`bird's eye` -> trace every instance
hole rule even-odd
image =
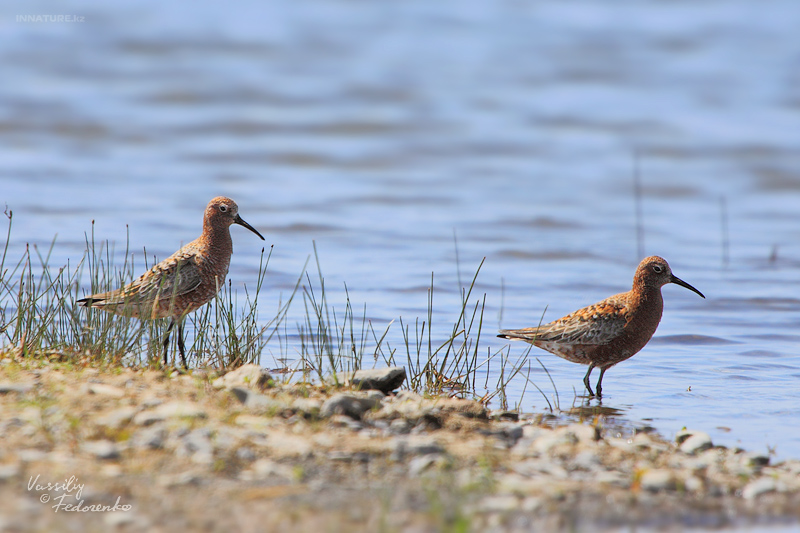
[[[663,267],[659,265],[653,265],[653,271],[658,274],[662,273],[663,271]]]
[[[226,212],[228,211],[228,207],[225,205],[221,205],[220,204],[219,209],[222,212]]]

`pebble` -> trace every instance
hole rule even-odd
[[[9,463],[7,464],[0,465],[0,481],[3,481],[15,477],[21,472],[21,468],[20,464],[16,463]]]
[[[99,440],[95,441],[89,441],[82,444],[81,449],[85,452],[99,459],[108,460],[119,458],[120,454],[119,447],[114,442],[107,440]]]
[[[357,395],[350,393],[338,393],[327,399],[322,405],[320,412],[320,416],[327,418],[336,414],[342,414],[357,420],[361,418],[364,413],[379,406],[384,395],[378,392],[379,396],[371,395]]]
[[[777,483],[772,477],[762,477],[747,484],[742,490],[742,497],[747,500],[752,500],[765,493],[774,492],[777,488]]]
[[[87,393],[115,398],[122,398],[125,394],[124,390],[118,387],[101,383],[88,383],[85,388]]]
[[[294,470],[289,466],[267,459],[259,459],[254,462],[251,468],[252,475],[257,479],[262,479],[274,476],[281,478],[287,481],[291,480],[295,477]]]
[[[425,455],[413,458],[408,464],[408,472],[410,476],[417,476],[432,466],[440,456],[439,454],[427,454]]]
[[[444,448],[441,445],[434,437],[426,436],[412,436],[398,437],[391,445],[393,448],[393,456],[395,460],[402,461],[408,455],[416,455],[439,454],[444,452]]]
[[[121,407],[94,418],[98,425],[113,429],[117,429],[129,423],[137,413],[137,409],[133,407]]]
[[[0,384],[0,394],[17,393],[24,393],[29,391],[33,389],[34,385],[31,383],[13,383],[5,382]]]
[[[640,481],[640,485],[642,489],[655,492],[665,490],[674,490],[676,487],[676,481],[672,471],[667,469],[652,469],[644,472],[641,476]]]
[[[713,444],[709,433],[698,431],[693,433],[685,439],[679,441],[680,443],[680,450],[685,453],[693,455],[709,449],[713,447]]]
[[[244,405],[250,409],[271,414],[278,414],[287,409],[288,406],[282,402],[273,398],[243,387],[236,386],[230,389],[236,398]]]
[[[235,387],[242,388],[248,388],[256,390],[263,390],[269,387],[272,381],[272,377],[268,370],[256,364],[246,364],[220,377],[213,381],[213,386],[218,389],[231,389]]]
[[[389,367],[391,368],[371,369],[364,369],[355,371],[348,381],[356,390],[378,390],[386,394],[399,388],[406,379],[406,371],[404,367]]]
[[[137,448],[152,449],[159,449],[163,448],[169,432],[160,424],[141,429],[134,433],[130,440],[133,446]]]
[[[206,418],[208,413],[195,403],[183,401],[174,401],[157,406],[154,410],[156,414],[165,418]]]

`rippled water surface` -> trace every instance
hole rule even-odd
[[[664,288],[665,313],[656,336],[642,352],[606,373],[603,404],[671,435],[684,426],[709,430],[716,443],[800,458],[800,41],[797,37],[800,3],[786,0],[769,4],[707,0],[692,2],[633,1],[613,3],[544,1],[372,2],[313,0],[302,2],[220,4],[126,2],[90,7],[78,2],[5,4],[0,21],[0,144],[0,200],[15,212],[10,250],[19,255],[28,241],[46,247],[57,233],[51,264],[79,260],[93,219],[97,238],[113,240],[121,254],[129,226],[131,248],[164,257],[199,233],[204,205],[221,193],[237,199],[242,217],[263,232],[274,251],[262,296],[265,320],[299,275],[315,240],[331,303],[343,307],[345,282],[352,302],[381,327],[401,317],[407,322],[426,315],[427,289],[434,271],[434,333],[444,340],[458,313],[458,277],[466,285],[484,257],[475,292],[487,296],[481,350],[499,351],[505,344],[494,336],[496,328],[531,326],[555,318],[628,287],[640,255],[662,254],[678,276],[705,292],[706,300],[674,284]],[[234,227],[233,284],[253,283],[262,243],[246,230]],[[569,407],[586,369],[534,349],[553,377],[563,407]],[[637,244],[634,186],[636,167],[642,187],[643,250]],[[546,401],[529,387],[520,403],[525,410],[543,410]],[[534,360],[530,378],[552,398],[554,389]],[[83,20],[24,22],[17,15],[61,15]],[[298,349],[270,346],[264,364]],[[397,348],[403,341],[396,321],[387,339]],[[510,383],[512,402],[518,401],[525,381]],[[510,356],[518,357],[526,346],[513,343]],[[304,315],[299,305],[292,310],[292,324]]]

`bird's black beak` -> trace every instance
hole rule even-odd
[[[705,298],[705,297],[699,290],[677,277],[672,274],[670,281],[671,282],[686,288],[696,293],[702,297]]]
[[[248,223],[245,221],[237,214],[234,219],[234,223],[238,224],[248,229],[257,235],[262,239],[260,240],[265,240],[263,236],[253,227]]]

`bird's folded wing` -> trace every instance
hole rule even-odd
[[[536,338],[546,341],[555,341],[573,344],[592,345],[600,345],[608,343],[620,335],[628,321],[625,307],[608,301],[604,301],[582,309],[540,328]]]
[[[200,268],[196,262],[195,253],[184,253],[180,251],[156,265],[125,288],[121,296],[122,300],[137,300],[141,302],[150,302],[178,297],[190,292],[197,288],[202,282]]]

